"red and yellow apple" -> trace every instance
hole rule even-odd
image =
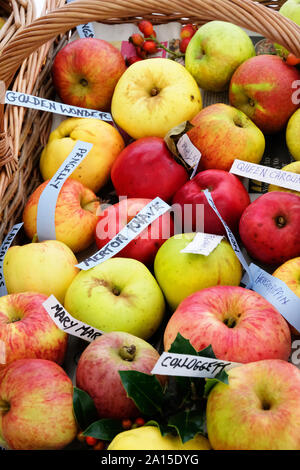
[[[228,371],[229,379],[229,385],[219,382],[209,393],[206,412],[208,437],[214,450],[300,450],[300,372],[298,368],[286,361],[278,360],[263,360],[233,368]]]
[[[265,147],[265,139],[263,134],[257,126],[241,111],[231,106],[222,103],[218,103],[206,107],[195,116],[191,122],[194,126],[187,134],[192,142],[198,149],[201,153],[201,159],[199,165],[198,170],[217,169],[229,171],[233,163],[236,158],[253,163],[259,163],[263,155]]]
[[[155,220],[121,250],[117,255],[118,257],[133,258],[143,263],[148,266],[152,265],[158,249],[168,238],[174,234],[174,224],[170,213],[166,212]],[[103,247],[125,227],[145,206],[151,202],[151,199],[135,198],[123,199],[118,203],[110,206],[101,213],[98,218],[98,222],[96,226],[95,235],[96,244],[100,250]],[[134,226],[131,230],[135,230]]]
[[[135,370],[146,374],[150,374],[155,364],[159,358],[159,354],[154,347],[145,341],[126,332],[114,332],[106,333],[89,344],[80,356],[76,372],[76,385],[81,389],[88,393],[94,402],[100,418],[120,419],[137,417],[140,413],[133,400],[127,396],[125,389],[120,378],[119,371],[124,371]],[[166,380],[164,376],[156,376],[163,386]]]
[[[291,116],[288,122],[286,129],[286,143],[289,150],[294,159],[299,161],[300,159],[300,145],[299,141],[300,129],[300,109],[299,109]],[[299,84],[300,86],[300,81]]]
[[[264,54],[252,58],[240,65],[231,78],[229,96],[230,104],[244,112],[261,130],[264,134],[270,134],[278,132],[284,128],[291,116],[299,106],[292,98],[294,91],[293,84],[300,79],[300,71],[295,67],[286,64],[279,56]]]
[[[0,371],[0,445],[10,450],[61,450],[73,441],[78,431],[73,409],[73,386],[69,377],[59,365],[52,361],[41,359],[20,359],[13,362]]]
[[[52,71],[53,83],[58,94],[63,103],[86,108],[98,109],[104,111],[109,110],[112,97],[115,87],[119,79],[126,69],[125,61],[120,51],[110,43],[104,40],[96,38],[81,38],[66,44],[57,54],[53,62]]]
[[[195,350],[200,351],[210,345],[218,359],[241,363],[245,363],[268,359],[282,359],[287,361],[291,352],[291,336],[288,324],[279,312],[266,300],[259,293],[237,286],[223,286],[219,285],[198,291],[183,300],[168,322],[164,334],[164,347],[167,352],[178,333],[190,341]]]

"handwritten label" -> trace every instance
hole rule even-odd
[[[0,340],[0,364],[6,364],[6,343],[4,341]]]
[[[131,220],[124,228],[101,249],[94,254],[77,265],[77,267],[83,270],[87,270],[101,263],[117,254],[148,226],[155,220],[169,210],[170,210],[170,206],[157,196],[156,198],[149,203],[134,217]]]
[[[251,287],[251,285],[253,281],[253,277],[248,265],[232,232],[226,223],[221,216],[217,208],[216,207],[211,194],[207,189],[203,191],[203,192],[209,204],[219,218],[223,225],[226,231],[229,241],[239,260],[247,273],[249,277],[249,290]]]
[[[253,263],[251,263],[249,267],[253,277],[252,289],[261,295],[276,308],[287,321],[300,332],[300,298],[281,280],[268,273]],[[248,279],[246,274],[241,281],[249,288],[247,283]]]
[[[287,189],[298,191],[300,192],[300,174],[274,168],[268,167],[261,165],[253,163],[243,161],[236,159],[233,163],[230,172],[236,175],[248,178],[253,178],[259,181],[283,187]]]
[[[202,254],[200,255],[208,256],[220,243],[224,237],[219,235],[210,234],[199,232],[197,232],[194,238],[185,248],[181,250],[181,253]]]
[[[195,175],[201,158],[201,154],[199,150],[194,146],[187,134],[185,134],[178,140],[177,144],[177,148],[180,154],[184,160],[193,170],[192,175],[191,173],[190,179],[192,179]]]
[[[225,369],[227,369],[241,364],[221,360],[191,355],[163,352],[150,374],[192,377],[200,377],[213,378]]]
[[[5,238],[0,248],[0,296],[2,296],[7,295],[7,291],[4,278],[3,269],[3,263],[5,255],[16,235],[19,231],[20,229],[23,225],[23,223],[18,223],[20,224],[15,224],[11,230]]]
[[[55,225],[55,214],[57,199],[60,191],[64,183],[69,176],[87,155],[93,146],[93,144],[81,141],[77,141],[74,147],[68,156],[44,189],[40,197],[37,209],[37,235],[39,241],[48,240],[56,240]]]
[[[84,24],[77,26],[77,32],[80,38],[90,38],[88,37],[94,38],[95,36],[94,28],[93,27],[92,23],[86,23],[88,24]],[[70,3],[75,0],[67,0],[67,3]]]
[[[57,326],[62,330],[72,335],[83,339],[87,341],[91,342],[103,334],[103,332],[84,323],[72,317],[64,308],[55,297],[53,294],[47,300],[43,302],[43,306],[48,314],[52,319]]]
[[[5,100],[5,104],[8,104],[50,112],[61,115],[71,117],[86,118],[90,118],[113,122],[112,117],[110,113],[104,112],[97,110],[90,109],[73,106],[53,101],[28,94],[8,90],[10,91],[6,91]]]

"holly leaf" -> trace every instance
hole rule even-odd
[[[189,340],[185,338],[179,333],[178,333],[170,348],[167,352],[174,353],[183,354],[198,355],[197,351],[194,348],[191,344]]]
[[[206,379],[205,387],[204,388],[204,397],[207,398],[212,389],[219,383],[221,382],[225,384],[229,384],[229,381],[227,372],[224,369],[221,371],[213,378]]]
[[[76,420],[80,429],[84,429],[92,423],[98,419],[98,414],[94,403],[91,397],[84,391],[74,386],[73,395],[73,407]]]
[[[197,433],[205,434],[205,410],[184,410],[177,414],[176,414],[169,418],[168,422],[168,426],[175,428],[177,432],[180,437],[183,444],[188,441],[194,438]]]
[[[151,375],[136,371],[119,371],[122,383],[126,391],[128,397],[132,399],[143,415],[150,416],[155,416],[158,414],[162,414],[162,406],[164,399],[164,393],[161,385],[155,375]]]
[[[89,436],[93,437],[97,439],[110,441],[118,434],[124,431],[122,426],[122,422],[118,420],[108,419],[102,419],[94,422],[90,425],[83,432],[84,436]]]
[[[211,345],[210,345],[205,348],[197,353],[200,356],[208,358],[217,359],[214,353],[213,349]]]

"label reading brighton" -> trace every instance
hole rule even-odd
[[[197,232],[194,238],[185,248],[181,250],[181,253],[202,254],[200,255],[208,256],[220,243],[224,237],[219,235],[210,234],[199,232]]]
[[[117,254],[119,252],[148,226],[155,220],[169,210],[170,210],[170,206],[157,196],[156,198],[149,203],[134,217],[131,220],[124,228],[101,249],[93,255],[75,266],[83,270],[87,270],[101,263]]]
[[[5,238],[0,248],[0,296],[2,296],[7,295],[7,291],[4,278],[3,269],[3,263],[5,255],[12,242],[22,226],[23,226],[23,222],[18,224],[14,225],[10,232],[8,234]]]
[[[236,159],[233,163],[230,172],[236,175],[248,178],[253,178],[258,181],[283,187],[287,189],[298,191],[300,192],[300,174],[295,173],[283,170],[273,168],[253,163],[243,161]]]
[[[64,308],[55,297],[53,294],[47,300],[43,302],[43,306],[48,314],[52,319],[57,326],[62,330],[74,336],[78,337],[87,341],[91,342],[103,334],[103,332],[84,323],[72,317]]]
[[[89,118],[98,119],[111,122],[113,121],[112,117],[110,113],[104,112],[97,110],[90,109],[73,106],[53,101],[28,94],[14,91],[7,91],[5,97],[5,104],[8,104],[50,112],[61,115],[70,117],[74,117]]]
[[[200,152],[193,144],[187,134],[185,134],[178,140],[177,144],[177,148],[180,154],[184,160],[193,170],[191,175],[190,178],[191,179],[195,176],[201,157],[202,156]]]
[[[253,263],[251,263],[249,267],[253,277],[252,289],[261,295],[276,308],[289,323],[300,332],[300,318],[299,314],[300,310],[300,299],[284,282],[268,273]],[[247,275],[245,275],[241,281],[249,288],[247,284]]]
[[[197,377],[213,378],[225,369],[227,369],[241,364],[221,360],[197,356],[174,353],[163,352],[150,374],[167,375],[174,376]]]
[[[39,200],[37,210],[37,235],[39,241],[48,240],[56,240],[55,225],[55,212],[58,195],[64,183],[69,176],[87,155],[93,146],[93,144],[81,141],[77,141],[73,149],[55,174],[44,189]]]

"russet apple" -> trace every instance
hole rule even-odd
[[[122,137],[116,128],[104,121],[98,119],[86,118],[69,118],[61,122],[56,129],[51,132],[47,143],[42,152],[40,160],[40,169],[43,179],[47,180],[51,179],[73,149],[78,140],[86,142],[92,143],[93,147],[77,168],[72,173],[70,177],[78,181],[96,193],[106,184],[109,179],[112,165],[118,155],[125,145]]]
[[[236,158],[253,163],[260,163],[265,149],[265,139],[263,134],[257,126],[241,111],[231,106],[222,103],[218,103],[206,107],[195,116],[191,122],[194,126],[187,134],[192,142],[198,149],[201,153],[201,158],[198,169],[217,169],[229,171],[233,163]]]
[[[185,66],[195,79],[200,87],[206,90],[217,92],[223,91],[227,89],[232,75],[238,66],[251,57],[255,56],[255,50],[252,41],[245,31],[234,24],[221,21],[211,21],[200,27],[190,41],[186,50],[185,59]]]
[[[77,426],[73,410],[73,386],[71,380],[62,368],[52,361],[41,359],[20,359],[13,362],[0,371],[0,445],[11,450],[61,450],[73,441],[77,433]]]
[[[129,258],[114,257],[105,261],[86,271],[81,271],[73,280],[66,293],[64,306],[73,317],[104,332],[117,331],[127,332],[146,340],[151,337],[161,324],[165,310],[165,303],[163,295],[155,279],[149,270],[139,261]]]
[[[67,333],[58,328],[45,310],[42,304],[47,298],[45,295],[32,292],[25,292],[20,294],[12,294],[4,296],[0,298],[0,338],[5,344],[6,365],[17,359],[34,358],[51,360],[59,364],[63,363],[67,347],[68,337]]]
[[[240,218],[239,227],[239,233],[242,241],[249,255],[254,259],[266,264],[273,265],[281,264],[290,259],[300,255],[300,199],[297,195],[286,192],[273,191],[262,195],[251,203],[245,210]]]
[[[158,249],[168,238],[174,234],[174,225],[172,217],[170,213],[166,212],[155,220],[121,250],[117,255],[119,257],[132,258],[141,262],[150,267],[153,263]],[[119,202],[109,207],[99,214],[95,232],[95,238],[97,246],[100,250],[103,247],[125,227],[128,222],[142,210],[145,206],[151,202],[151,199],[139,198],[131,198],[129,199],[123,199]]]
[[[264,359],[282,359],[287,361],[291,352],[291,337],[288,324],[279,312],[266,300],[259,293],[237,286],[223,286],[219,285],[198,291],[183,300],[168,322],[164,334],[164,347],[167,352],[178,333],[188,340],[196,350],[200,351],[210,345],[218,359],[241,363],[245,363],[257,361]]]
[[[66,291],[69,286],[79,271],[76,266],[77,260],[70,248],[62,242],[55,240],[49,240],[38,243],[31,243],[20,246],[11,246],[7,251],[3,263],[3,269],[4,277],[8,294],[26,292],[36,292],[49,296],[53,294],[59,302],[63,303]]]
[[[224,220],[233,232],[237,232],[240,218],[243,212],[250,203],[249,194],[238,177],[224,170],[210,169],[209,170],[201,171],[193,178],[182,186],[174,195],[172,199],[172,203],[176,215],[176,206],[180,206],[183,221],[188,216],[191,220],[192,228],[193,232],[197,230],[197,223],[199,223],[199,216],[197,216],[197,209],[202,205],[204,210],[203,215],[203,231],[207,233],[225,235],[226,233],[225,228],[215,212],[209,205],[205,196],[203,190],[207,189],[210,191],[217,209]]]
[[[133,138],[137,139],[148,136],[164,138],[169,130],[185,121],[191,120],[202,108],[202,98],[196,82],[184,66],[170,59],[160,58],[150,58],[135,63],[128,68],[118,81],[112,99],[111,110],[114,121]]]
[[[155,258],[154,265],[154,272],[157,280],[171,309],[175,310],[183,299],[195,292],[210,286],[223,285],[229,285],[238,286],[241,280],[242,270],[240,263],[234,251],[231,246],[226,240],[222,240],[218,246],[207,256],[199,254],[184,253],[180,252],[195,238],[195,233],[187,233],[180,235],[176,235],[170,238],[160,247]]]
[[[286,361],[270,359],[246,364],[228,370],[229,384],[219,383],[209,393],[206,412],[208,437],[213,449],[218,450],[300,450],[300,371],[296,366]]]
[[[119,79],[126,69],[125,61],[121,53],[115,46],[104,40],[96,38],[81,38],[66,44],[57,54],[53,62],[52,71],[53,83],[55,88],[63,103],[86,108],[98,109],[104,111],[109,110],[112,97],[115,87]]]
[[[120,153],[113,165],[111,172],[111,179],[118,195],[130,198],[148,198],[153,199],[158,196],[165,201],[169,202],[174,193],[189,179],[187,170],[180,164],[176,162],[163,139],[159,137],[144,137],[133,142],[126,146]]]
[[[244,112],[261,130],[265,134],[270,134],[278,132],[284,128],[291,116],[299,106],[292,98],[294,91],[293,84],[300,79],[300,71],[296,68],[285,63],[279,56],[264,54],[249,59],[237,68],[231,79],[229,94],[230,104]]]
[[[154,347],[145,341],[129,333],[113,331],[115,332],[106,333],[89,344],[80,356],[76,371],[76,386],[88,393],[94,402],[100,418],[120,419],[138,417],[140,413],[133,400],[127,396],[125,389],[120,378],[119,371],[135,370],[146,374],[150,374],[155,364],[159,358],[159,354]],[[163,386],[166,381],[165,376],[156,376]]]
[[[299,161],[300,159],[300,145],[299,141],[300,129],[300,109],[298,109],[290,118],[287,125],[286,130],[286,143],[291,154],[295,160]]]
[[[93,243],[94,239],[94,233],[97,222],[97,210],[101,205],[94,192],[84,186],[78,181],[69,178],[64,183],[58,196],[55,211],[55,227],[56,239],[64,243],[75,253],[85,249]],[[41,195],[49,181],[46,181],[40,185],[31,195],[27,201],[23,213],[24,230],[31,240],[37,232],[37,213],[39,200]]]
[[[300,175],[300,161],[295,161],[281,168],[281,170],[291,172]],[[287,192],[295,194],[299,196],[300,196],[300,192],[286,188],[282,186],[279,186],[270,184],[268,187],[268,192],[277,191]],[[299,176],[298,178],[297,176],[298,180],[299,182]],[[300,119],[299,122],[300,124]],[[300,127],[299,130],[300,132]]]

